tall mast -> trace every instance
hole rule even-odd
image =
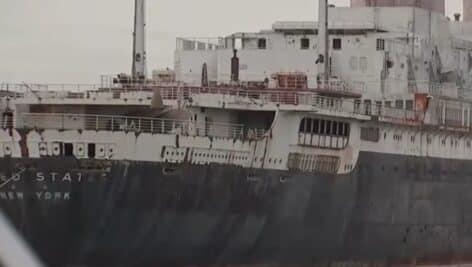
[[[135,0],[135,15],[134,22],[133,45],[133,53],[132,74],[132,78],[136,80],[144,80],[147,74],[146,71],[146,64],[145,33],[146,24],[145,19],[145,0]]]
[[[328,24],[328,0],[319,0],[319,4],[318,37],[318,58],[317,62],[318,66],[318,72],[319,78],[322,78],[323,86],[326,87],[328,86],[329,76],[330,76],[329,71],[329,47]]]

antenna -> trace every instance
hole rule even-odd
[[[319,0],[319,9],[318,32],[318,57],[317,61],[318,67],[318,77],[322,78],[323,86],[328,86],[329,76],[329,46],[328,41],[329,43],[328,28],[328,0]]]
[[[135,0],[135,15],[134,22],[133,45],[133,55],[132,72],[132,76],[133,80],[138,81],[144,81],[147,75],[146,70],[146,64],[145,33],[146,24],[145,19],[145,0]]]

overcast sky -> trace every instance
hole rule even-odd
[[[133,0],[0,0],[0,83],[5,82],[96,83],[100,81],[100,74],[116,74],[122,72],[130,72],[131,65]],[[317,1],[311,0],[147,0],[148,43],[148,69],[162,68],[173,65],[173,53],[176,36],[195,37],[221,36],[240,31],[257,31],[261,29],[269,29],[275,20],[315,20]],[[448,15],[461,10],[461,0],[446,0]],[[348,5],[349,0],[330,0],[331,4],[342,6]]]

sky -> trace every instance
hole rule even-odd
[[[0,0],[0,84],[5,83],[100,83],[100,75],[114,75],[120,73],[129,73],[131,68],[132,36],[134,0]],[[264,29],[270,29],[273,22],[283,20],[308,21],[317,19],[317,1],[311,0],[147,0],[147,37],[148,71],[173,66],[173,56],[176,37],[215,37],[228,35],[234,32],[257,31]],[[461,0],[446,0],[448,15],[462,11]],[[330,0],[330,4],[345,6],[349,5],[349,0]]]

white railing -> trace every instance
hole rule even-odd
[[[390,108],[383,106],[377,106],[375,102],[369,103],[348,98],[332,97],[320,96],[317,91],[309,90],[288,90],[256,89],[226,86],[212,87],[168,86],[162,86],[158,84],[139,84],[140,88],[131,86],[128,89],[124,88],[104,88],[97,85],[63,85],[49,85],[45,86],[37,85],[17,85],[21,88],[35,92],[33,96],[43,98],[47,97],[65,99],[101,99],[100,97],[108,99],[119,99],[125,94],[135,93],[140,94],[144,92],[150,97],[153,90],[158,90],[164,100],[188,100],[201,95],[205,96],[209,94],[213,95],[217,95],[226,101],[233,99],[250,100],[246,102],[253,102],[257,105],[262,104],[266,104],[283,105],[287,108],[303,105],[308,109],[315,110],[325,110],[353,114],[370,115],[394,119],[399,121],[404,120],[412,121],[418,118],[416,112],[410,110]],[[88,88],[91,90],[83,91],[72,91],[72,89],[82,89]],[[199,103],[199,105],[205,105],[205,103]],[[126,98],[131,97],[126,94]],[[103,96],[99,95],[103,92]]]
[[[24,113],[18,116],[17,128],[36,129],[76,130],[113,131],[127,131],[143,133],[162,134],[178,134],[187,136],[215,137],[220,138],[243,139],[255,139],[260,138],[267,132],[263,129],[256,129],[248,128],[241,124],[218,123],[218,122],[199,123],[191,120],[173,120],[157,118],[105,115],[68,114],[44,113]]]
[[[108,92],[107,89],[100,89],[108,98],[120,98],[120,94],[125,94],[131,92],[139,93],[144,92],[151,93],[152,90],[157,89],[164,100],[187,100],[200,95],[217,95],[228,101],[235,98],[245,100],[249,100],[257,104],[268,104],[290,106],[298,106],[303,105],[308,109],[338,112],[342,112],[350,114],[370,115],[389,118],[397,120],[413,120],[417,117],[415,112],[410,110],[391,108],[383,106],[378,106],[374,103],[367,103],[363,101],[357,101],[353,99],[321,96],[314,91],[281,90],[259,89],[258,90],[232,87],[208,87],[158,86],[146,87],[143,91],[130,90],[126,91],[121,91],[117,90]],[[85,99],[98,98],[98,91],[92,92],[79,92],[75,93],[68,91],[63,92],[59,91],[49,91],[48,95],[63,99]],[[44,93],[36,95],[44,97]],[[206,103],[198,103],[203,106]]]

